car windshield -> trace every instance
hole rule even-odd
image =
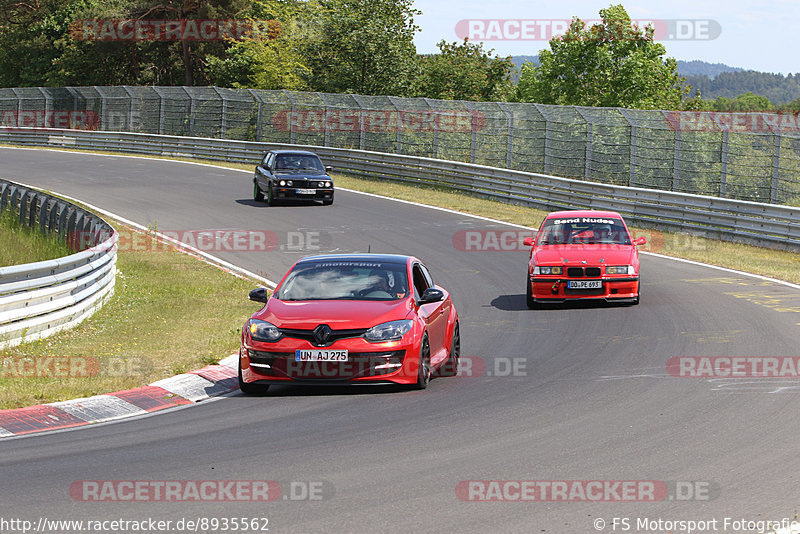
[[[332,261],[298,265],[292,270],[276,293],[276,299],[287,301],[314,300],[397,300],[408,296],[408,281],[405,264],[362,261]]]
[[[540,245],[575,244],[611,244],[630,245],[631,243],[628,232],[621,219],[609,217],[576,217],[572,218],[550,218],[545,220],[536,243]]]
[[[275,169],[287,171],[311,171],[324,172],[324,168],[320,160],[316,156],[300,154],[283,154],[276,157]]]

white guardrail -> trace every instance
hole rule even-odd
[[[10,209],[19,216],[20,222],[43,232],[55,234],[66,241],[76,253],[62,258],[0,268],[0,348],[6,348],[45,337],[77,324],[96,311],[114,292],[118,235],[106,221],[71,203],[43,192],[0,179],[0,212]]]
[[[313,150],[337,170],[370,179],[434,185],[547,210],[570,209],[605,209],[618,211],[634,226],[689,233],[722,240],[748,243],[766,247],[800,251],[800,208],[649,189],[620,186],[562,178],[546,175],[429,158],[358,150],[315,146],[301,147],[294,145],[137,133],[0,127],[0,143],[5,144],[97,150],[255,164],[268,149],[293,147]]]

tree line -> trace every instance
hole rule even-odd
[[[664,45],[653,41],[653,29],[636,27],[621,4],[600,10],[601,22],[588,26],[576,17],[565,35],[553,38],[539,56],[540,64],[526,63],[521,70],[518,83],[512,81],[513,64],[510,57],[501,57],[477,43],[439,41],[437,54],[418,54],[412,40],[419,29],[414,19],[421,14],[410,0],[26,0],[0,0],[0,87],[122,85],[212,85],[236,88],[278,89],[478,101],[500,101],[655,109],[712,109],[721,111],[774,108],[767,97],[750,94],[706,100],[691,84],[677,73],[675,59],[667,57]],[[717,83],[726,84],[726,75],[743,73],[721,73]],[[786,107],[800,109],[800,98]],[[174,21],[190,21],[179,28]]]

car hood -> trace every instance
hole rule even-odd
[[[568,264],[580,264],[583,260],[590,264],[598,265],[602,263],[608,265],[627,265],[632,263],[635,252],[634,245],[597,244],[599,245],[549,245],[534,249],[534,263],[538,265],[561,265],[566,259]]]
[[[317,171],[279,170],[274,171],[275,176],[278,176],[293,179],[318,179],[325,180],[330,178],[327,174]]]
[[[387,321],[406,319],[411,306],[410,299],[395,301],[334,300],[282,301],[271,297],[264,309],[254,314],[253,318],[267,321],[280,328],[305,329],[312,329],[321,324],[326,324],[333,329],[365,329]]]

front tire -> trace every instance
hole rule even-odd
[[[542,307],[534,300],[532,292],[532,285],[529,279],[526,282],[526,304],[528,308],[533,310],[535,309],[539,309]]]
[[[255,395],[265,393],[269,390],[269,385],[265,385],[249,383],[244,382],[243,380],[241,364],[241,359],[238,366],[238,382],[240,391],[245,395]]]
[[[272,185],[270,181],[267,186],[266,198],[266,202],[268,206],[273,206],[275,205],[275,201],[273,197]]]
[[[417,374],[417,382],[412,385],[413,389],[421,390],[426,389],[430,381],[431,377],[430,348],[427,336],[425,336],[422,341]]]
[[[439,368],[438,376],[445,377],[457,376],[460,357],[460,349],[461,345],[460,338],[460,330],[459,323],[456,321],[454,328],[449,356],[446,362]]]
[[[254,200],[260,202],[264,200],[264,195],[259,186],[257,182],[257,181],[254,180],[254,184],[253,197]]]

